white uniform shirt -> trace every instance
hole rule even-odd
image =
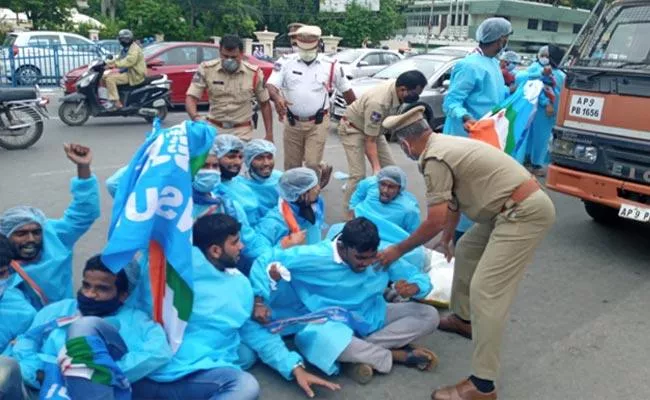
[[[332,73],[332,88],[342,93],[350,90],[351,86],[342,69],[335,60],[319,54],[317,58],[309,65],[300,59],[295,57],[288,58],[280,64],[268,79],[267,83],[272,85],[283,91],[288,102],[293,103],[288,107],[294,115],[303,118],[314,116],[321,108],[328,108],[329,101],[328,84]]]

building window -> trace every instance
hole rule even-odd
[[[528,29],[531,30],[536,30],[538,29],[539,21],[538,19],[528,19]]]
[[[556,21],[550,21],[544,20],[542,23],[542,29],[543,31],[556,32],[558,31],[558,22]]]
[[[582,24],[573,24],[573,32],[574,34],[578,34],[580,31],[582,27]]]

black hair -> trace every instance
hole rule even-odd
[[[396,83],[396,87],[404,86],[409,90],[414,90],[419,87],[424,88],[427,86],[427,80],[423,73],[418,70],[411,70],[402,73],[398,77]]]
[[[557,68],[561,62],[565,54],[565,52],[561,47],[551,44],[549,46],[548,44],[549,61],[552,67]]]
[[[243,52],[244,48],[244,44],[242,40],[238,35],[232,34],[226,34],[220,41],[220,48],[228,50],[233,50],[238,49]]]
[[[120,270],[117,274],[113,273],[101,260],[101,256],[98,254],[87,260],[83,271],[84,275],[86,271],[99,271],[107,273],[116,276],[116,280],[115,283],[118,293],[123,293],[128,292],[128,279],[126,273],[124,269]]]
[[[237,220],[230,216],[225,214],[218,213],[201,217],[194,223],[193,230],[193,244],[201,250],[205,255],[210,247],[214,245],[223,246],[228,237],[236,235],[240,232],[241,225]]]
[[[0,234],[0,267],[4,267],[9,265],[11,261],[15,258],[14,251],[14,247],[6,236]]]
[[[434,116],[432,108],[428,103],[421,101],[417,101],[419,102],[412,103],[407,106],[401,113],[405,113],[410,110],[414,108],[419,106],[423,106],[424,108],[424,119],[426,120],[430,127],[433,127],[434,123]]]
[[[347,222],[343,228],[342,232],[339,239],[344,247],[354,249],[359,252],[377,251],[380,241],[377,226],[371,221],[364,217],[358,217]]]

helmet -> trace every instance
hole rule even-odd
[[[127,29],[123,29],[119,31],[118,36],[118,40],[122,46],[127,46],[131,44],[133,42],[134,38],[133,32]]]

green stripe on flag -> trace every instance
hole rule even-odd
[[[193,157],[190,158],[190,169],[192,177],[197,173],[197,171],[203,167],[207,158],[208,154],[207,151],[206,153]]]
[[[515,134],[514,129],[515,131],[515,125],[514,123],[517,116],[517,112],[511,107],[507,107],[505,115],[509,123],[508,126],[508,133],[505,147],[504,151],[508,154],[512,155],[513,151],[515,150],[516,142]]]
[[[166,283],[172,290],[174,294],[173,304],[177,311],[179,320],[188,321],[191,313],[193,300],[193,292],[187,283],[178,273],[171,264],[167,263],[166,266]]]
[[[72,364],[83,364],[88,368],[92,369],[93,373],[90,379],[92,382],[110,386],[112,382],[112,372],[108,367],[101,365],[95,363],[93,349],[84,337],[79,337],[70,339],[65,343],[67,356],[70,357]]]

